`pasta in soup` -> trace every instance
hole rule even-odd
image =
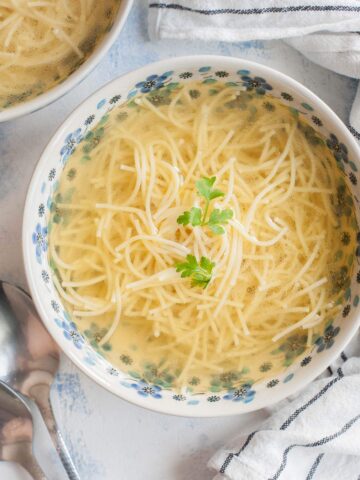
[[[120,0],[3,0],[0,4],[0,110],[37,96],[63,81],[83,63],[112,25],[114,17],[120,4]]]
[[[242,91],[239,87],[219,86],[214,89],[205,84],[192,82],[173,90],[159,89],[113,109],[99,125],[88,132],[67,161],[54,200],[50,222],[50,254],[56,287],[74,321],[100,351],[106,352],[113,363],[144,371],[151,366],[161,378],[172,378],[179,388],[188,386],[194,378],[201,378],[204,385],[227,375],[240,375],[245,381],[250,365],[252,378],[263,379],[271,367],[273,374],[312,346],[326,325],[339,313],[353,266],[346,258],[355,251],[357,226],[353,202],[342,172],[322,136],[278,100]],[[274,361],[264,363],[271,354]],[[285,345],[290,353],[284,357]]]

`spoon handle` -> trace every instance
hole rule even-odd
[[[34,399],[37,405],[45,423],[61,461],[69,479],[70,480],[81,480],[61,433],[57,425],[50,400],[50,392],[49,385],[38,385],[32,388],[31,393],[32,398]]]
[[[80,477],[73,462],[64,440],[56,422],[50,400],[47,396],[47,404],[43,406],[39,404],[40,410],[54,444],[59,455],[61,461],[63,465],[70,480],[80,480]]]

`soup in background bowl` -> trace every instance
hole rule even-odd
[[[114,80],[83,103],[62,126],[47,147],[34,174],[28,194],[24,216],[23,240],[26,271],[33,298],[47,328],[70,358],[93,379],[121,397],[148,408],[172,414],[200,416],[225,415],[255,410],[286,397],[313,379],[339,354],[358,327],[358,203],[357,196],[358,146],[344,125],[320,99],[290,78],[271,69],[247,61],[223,57],[205,56],[173,59],[153,64]]]
[[[1,48],[0,61],[1,78],[0,87],[0,122],[8,120],[37,110],[57,99],[82,80],[101,59],[115,40],[124,24],[132,4],[131,0],[108,0],[96,3],[92,0],[67,2],[37,3],[20,4],[9,0],[0,6],[0,17],[2,21],[2,28],[0,32],[0,44]]]

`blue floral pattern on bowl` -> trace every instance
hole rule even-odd
[[[227,394],[222,397],[226,400],[231,400],[237,402],[242,402],[246,404],[252,402],[255,396],[255,390],[253,390],[251,385],[249,384],[243,384],[239,388],[231,390],[229,390]]]
[[[337,137],[337,136],[332,133],[331,133],[326,143],[330,150],[332,150],[332,151],[337,162],[342,162],[348,163],[348,150],[344,143],[340,142]]]
[[[35,230],[32,235],[32,242],[35,246],[35,252],[37,261],[40,265],[42,263],[42,259],[43,255],[47,252],[48,245],[47,236],[48,232],[48,228],[46,226],[42,227],[40,223],[37,223],[35,229]]]
[[[73,322],[69,322],[65,320],[62,320],[56,317],[55,320],[54,318],[56,324],[63,330],[63,334],[65,338],[73,343],[77,349],[82,349],[83,346],[85,342],[83,337],[82,336],[78,331],[76,324]]]
[[[65,163],[66,161],[74,151],[77,145],[81,142],[82,138],[82,130],[81,128],[77,128],[74,132],[69,133],[65,139],[64,144],[60,150],[60,154],[62,158],[62,162]]]
[[[247,75],[242,75],[241,78],[242,82],[246,89],[246,90],[250,91],[254,90],[257,94],[261,95],[265,95],[266,91],[270,91],[273,88],[264,78],[255,76],[253,78]]]
[[[144,81],[138,82],[135,86],[136,88],[140,90],[141,93],[147,93],[153,90],[155,90],[163,87],[164,86],[164,82],[171,76],[173,72],[169,71],[170,72],[166,72],[161,75],[154,74],[147,77]]]
[[[160,402],[165,401],[200,411],[205,406],[213,410],[225,404],[229,414],[245,410],[231,410],[231,405],[251,406],[255,404],[261,396],[266,396],[270,388],[276,390],[282,385],[294,382],[300,372],[314,364],[318,356],[325,356],[342,336],[340,322],[348,321],[351,306],[352,315],[359,305],[360,271],[349,287],[347,294],[347,302],[342,315],[324,329],[323,334],[315,339],[310,352],[305,349],[302,337],[284,340],[279,349],[271,353],[284,359],[284,372],[277,372],[276,378],[270,378],[265,382],[256,382],[257,373],[248,368],[239,372],[222,374],[212,390],[197,391],[202,380],[197,377],[190,379],[184,391],[177,393],[171,387],[171,382],[165,387],[145,379],[141,372],[130,378],[128,370],[133,362],[129,354],[122,354],[124,369],[117,371],[104,357],[105,351],[96,351],[82,335],[66,313],[54,311],[51,305],[63,304],[50,280],[52,275],[47,255],[48,220],[62,167],[83,139],[87,138],[87,150],[91,149],[90,141],[101,141],[101,132],[88,135],[89,125],[102,128],[106,121],[107,115],[120,101],[132,103],[136,96],[150,92],[166,99],[166,92],[176,88],[182,83],[193,79],[209,85],[209,95],[216,94],[216,85],[220,82],[232,87],[240,87],[257,95],[264,96],[264,108],[271,110],[271,96],[283,101],[295,116],[307,118],[328,139],[327,145],[344,171],[344,179],[349,178],[353,186],[358,184],[357,169],[346,142],[340,135],[326,130],[326,121],[315,105],[292,90],[288,92],[270,82],[266,76],[248,68],[234,70],[208,64],[198,67],[188,64],[185,68],[174,71],[160,66],[158,71],[145,74],[143,78],[126,88],[122,87],[121,79],[111,87],[104,87],[110,91],[108,97],[101,92],[94,95],[77,123],[72,122],[70,132],[63,133],[61,145],[47,166],[43,177],[37,181],[38,189],[31,197],[37,197],[33,204],[33,226],[31,231],[32,257],[27,260],[42,289],[43,296],[47,298],[48,314],[61,335],[69,343],[67,349],[84,365],[113,385],[112,389],[118,391],[117,385],[130,393],[126,398],[136,402],[136,398],[142,398],[151,406],[153,401]],[[262,364],[259,371],[271,374],[272,360],[271,356]],[[190,96],[197,99],[197,91],[191,91]]]
[[[155,399],[159,399],[162,398],[161,391],[162,390],[160,386],[151,384],[148,383],[143,380],[141,380],[137,382],[132,382],[130,383],[126,381],[122,381],[121,384],[127,388],[131,388],[135,390],[137,394],[143,397],[151,397]]]
[[[140,93],[141,94],[148,93],[159,89],[164,87],[168,82],[169,84],[170,79],[174,72],[172,71],[168,71],[161,74],[153,74],[148,76],[143,80],[135,84],[135,88],[128,93],[127,97],[128,99],[133,97]]]
[[[318,338],[315,342],[315,343],[317,347],[317,352],[320,353],[327,349],[331,348],[334,345],[335,341],[335,337],[339,334],[340,330],[339,326],[335,327],[331,324],[325,328],[324,333],[323,335]]]

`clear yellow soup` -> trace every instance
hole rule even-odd
[[[281,370],[306,354],[340,311],[353,267],[357,228],[353,200],[332,152],[317,132],[274,98],[219,85],[215,88],[195,82],[171,90],[161,89],[113,109],[94,130],[89,130],[66,163],[52,207],[49,254],[58,291],[75,323],[95,347],[120,368],[148,381],[179,388],[226,388],[239,381],[258,381]]]
[[[54,0],[50,1],[4,0],[0,4],[0,110],[33,98],[50,89],[63,81],[83,63],[101,40],[104,35],[111,27],[120,4],[120,0]]]

